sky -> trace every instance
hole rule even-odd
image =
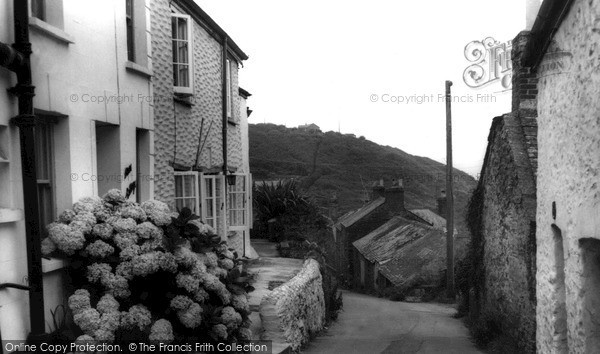
[[[248,103],[253,112],[249,123],[271,123],[294,127],[307,123],[315,123],[324,131],[332,130],[364,137],[379,144],[393,146],[413,155],[426,156],[442,163],[446,162],[446,111],[443,97],[445,80],[452,80],[453,165],[474,176],[480,172],[492,119],[511,110],[511,91],[504,88],[498,80],[482,88],[471,88],[463,81],[463,72],[471,63],[465,57],[465,45],[491,37],[500,42],[510,42],[525,26],[525,0],[423,0],[419,1],[383,0],[360,1],[348,0],[308,0],[298,1],[276,0],[195,0],[230,36],[250,56],[240,71],[239,84],[252,94]]]

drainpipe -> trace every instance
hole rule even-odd
[[[223,218],[227,221],[227,191],[228,185],[227,179],[228,171],[227,164],[228,166],[227,135],[228,126],[227,107],[228,104],[227,99],[227,71],[228,39],[226,35],[223,37],[222,70],[222,143],[223,165],[222,170],[224,178],[223,181],[225,184],[225,196],[223,197],[224,213]],[[227,234],[227,222],[225,221],[222,240],[226,240]]]
[[[12,47],[0,42],[0,65],[4,66],[17,74],[17,85],[7,91],[18,97],[18,115],[10,120],[19,128],[21,156],[21,163],[24,203],[28,276],[29,288],[8,283],[3,287],[10,287],[29,291],[30,324],[31,328],[30,339],[34,338],[45,333],[45,323],[43,293],[43,279],[41,253],[40,227],[39,222],[37,183],[35,155],[35,129],[36,119],[33,108],[34,87],[32,83],[31,67],[30,63],[31,45],[29,41],[29,22],[28,1],[13,0],[15,42]]]
[[[223,175],[226,177],[228,173],[227,164],[228,164],[227,153],[227,126],[228,122],[227,109],[228,104],[227,100],[227,67],[228,45],[228,39],[226,35],[223,40],[222,70],[223,73],[222,78],[222,95],[223,99],[222,104],[222,139],[223,161]]]

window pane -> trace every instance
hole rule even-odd
[[[179,72],[178,76],[179,78],[179,82],[178,86],[185,87],[189,87],[189,79],[188,81],[189,76],[188,65],[179,65]]]
[[[176,17],[172,17],[172,38],[175,39],[177,35],[177,22],[178,18]]]
[[[43,21],[46,21],[45,6],[45,0],[31,0],[31,10],[32,16],[37,18]]]
[[[178,18],[177,25],[177,37],[175,38],[180,39],[187,40],[187,19],[182,18]]]
[[[178,48],[178,56],[177,54],[178,63],[182,63],[187,64],[188,62],[188,42],[180,41],[179,40],[177,44]]]
[[[132,6],[133,0],[126,0],[126,15],[127,17],[131,17],[133,13]]]
[[[183,181],[182,177],[184,176],[175,176],[175,197],[183,197]]]
[[[175,202],[175,209],[178,211],[182,209],[183,209],[184,205],[184,199],[176,199]]]
[[[212,179],[206,179],[206,188],[207,190],[205,191],[207,199],[208,198],[214,197],[213,188],[213,183],[214,183]]]
[[[52,190],[50,184],[38,184],[38,197],[39,219],[41,229],[45,231],[45,226],[49,224],[53,221],[53,205]]]
[[[180,86],[179,83],[179,71],[178,66],[177,64],[173,64],[173,82],[174,86]]]
[[[185,199],[185,206],[191,210],[192,212],[196,214],[198,212],[195,209],[195,199],[193,198],[189,199]]]
[[[178,53],[178,49],[177,51],[178,45],[178,41],[174,40],[172,42],[172,49],[173,63],[177,63],[179,62]]]
[[[206,213],[207,219],[210,218],[214,217],[214,207],[212,202],[213,202],[212,200],[208,200],[205,206],[206,208]]]
[[[195,188],[194,180],[195,182],[194,176],[190,175],[186,175],[185,177],[184,175],[184,188],[185,192],[184,196],[187,197],[196,197]]]

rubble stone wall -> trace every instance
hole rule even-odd
[[[265,331],[264,340],[270,340],[289,343],[292,350],[297,351],[302,344],[308,341],[312,335],[323,329],[326,311],[319,263],[313,259],[306,259],[300,272],[288,282],[276,288],[262,299],[260,307],[261,318]]]
[[[520,127],[513,115],[495,118],[486,169],[483,182],[485,187],[484,194],[483,222],[484,266],[485,270],[482,301],[480,311],[489,314],[500,321],[503,332],[515,339],[523,352],[535,352],[535,314],[536,309],[535,274],[535,189],[526,185],[527,167],[519,163],[527,163],[526,159],[519,160],[518,155],[525,152],[515,144],[511,134],[517,134]],[[528,180],[533,184],[533,176],[528,176]]]

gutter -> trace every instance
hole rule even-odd
[[[544,0],[541,6],[531,31],[531,39],[527,44],[524,51],[523,65],[531,67],[534,72],[543,58],[551,43],[553,38],[569,11],[574,1],[572,0]]]
[[[13,4],[14,14],[14,29],[15,43],[11,46],[0,42],[0,64],[17,74],[17,85],[7,90],[18,97],[18,115],[10,121],[19,128],[19,132],[21,155],[21,164],[23,187],[28,277],[29,287],[12,284],[2,284],[0,289],[9,288],[16,288],[22,290],[29,290],[29,310],[31,331],[29,336],[30,340],[45,333],[45,317],[43,295],[43,280],[38,202],[35,147],[35,127],[38,118],[34,115],[33,100],[35,93],[35,88],[32,84],[31,66],[30,62],[31,46],[29,39],[29,16],[28,1],[14,0]]]
[[[208,31],[210,35],[218,41],[225,41],[225,38],[228,38],[228,51],[230,50],[237,58],[240,62],[248,59],[248,55],[244,52],[215,21],[193,0],[176,0],[174,1],[184,8],[188,14],[189,14],[203,27]]]

